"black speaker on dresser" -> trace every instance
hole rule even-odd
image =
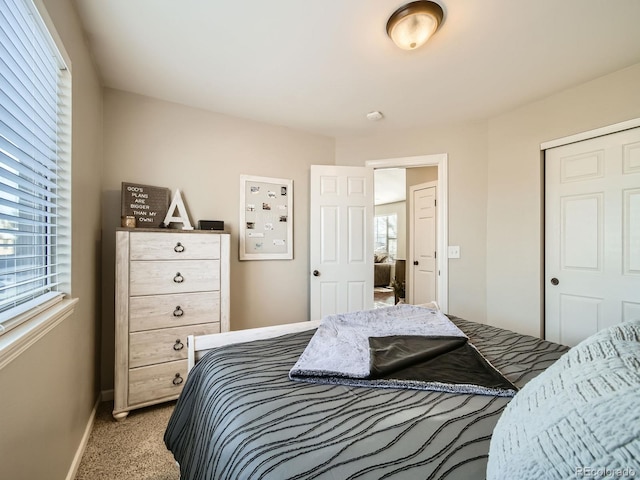
[[[224,229],[224,221],[210,220],[199,220],[198,223],[198,229],[203,230],[216,230],[223,231]]]

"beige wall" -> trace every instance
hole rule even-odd
[[[438,180],[438,167],[430,167],[421,167],[407,168],[406,171],[406,194],[408,199],[409,193],[409,187],[419,184]]]
[[[496,117],[489,120],[488,153],[487,274],[487,318],[491,324],[533,335],[540,335],[542,319],[542,258],[542,191],[542,167],[540,144],[546,141],[640,117],[640,64],[631,67],[564,91]]]
[[[486,242],[487,160],[487,130],[486,121],[471,124],[441,127],[422,130],[403,131],[367,137],[337,138],[336,143],[336,165],[364,165],[367,160],[386,159],[444,153],[448,153],[449,197],[449,244],[461,246],[462,258],[449,261],[449,312],[476,321],[485,322],[486,308]]]
[[[75,312],[0,371],[0,426],[0,477],[13,480],[64,479],[70,468],[97,399],[99,301],[100,291],[99,275],[100,241],[100,198],[102,162],[101,89],[81,32],[77,16],[69,0],[45,0],[45,5],[72,63],[72,205],[73,213],[72,236],[72,295],[80,299]]]
[[[103,229],[104,240],[102,388],[107,390],[113,386],[113,333],[114,233],[120,222],[120,189],[122,181],[181,189],[192,223],[196,224],[199,219],[223,220],[231,236],[231,330],[308,320],[308,249],[309,173],[311,164],[332,164],[334,160],[334,139],[213,113],[106,88],[104,92],[104,136]],[[238,261],[239,178],[241,174],[293,179],[294,201],[294,260]]]

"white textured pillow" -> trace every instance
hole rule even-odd
[[[554,364],[522,388],[507,406],[495,428],[490,445],[486,480],[598,478],[640,478],[640,319],[618,325],[597,333],[570,350]]]

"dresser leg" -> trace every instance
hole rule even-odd
[[[114,411],[113,416],[116,421],[120,421],[125,420],[129,413],[129,411],[124,411],[126,412],[115,413]]]

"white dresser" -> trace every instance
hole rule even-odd
[[[186,231],[154,229],[119,229],[116,233],[115,343],[114,417],[119,420],[125,419],[130,410],[177,398],[183,387],[187,371],[187,336],[229,331],[229,234],[209,231]]]

